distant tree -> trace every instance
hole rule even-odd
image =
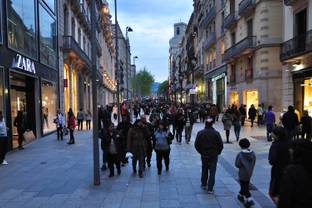
[[[146,67],[145,67],[141,70],[140,70],[132,80],[132,84],[133,88],[137,95],[142,96],[149,96],[151,93],[151,87],[154,82],[154,78],[152,74],[148,71]]]
[[[162,82],[159,87],[158,90],[157,94],[159,95],[157,96],[162,96],[166,99],[168,100],[169,98],[169,81],[167,80],[163,82]]]

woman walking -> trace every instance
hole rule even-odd
[[[309,115],[308,111],[304,110],[306,111],[303,111],[303,116],[301,118],[302,130],[301,135],[302,133],[302,139],[306,139],[311,140],[312,124],[312,119]]]
[[[57,130],[57,138],[58,142],[59,140],[63,140],[63,129],[65,125],[65,119],[63,115],[60,111],[59,109],[57,112],[57,114],[55,120],[55,122]]]
[[[242,116],[240,112],[239,111],[236,106],[234,106],[233,111],[233,120],[234,132],[236,137],[236,141],[239,141],[240,134],[241,128],[241,124]]]
[[[0,111],[0,164],[4,165],[8,165],[7,160],[6,162],[5,157],[7,150],[8,142],[8,138],[7,131],[8,129],[6,125],[5,120],[3,116],[2,111]]]
[[[89,130],[91,129],[91,125],[92,115],[90,110],[88,110],[86,114],[86,129]]]
[[[74,131],[76,127],[76,120],[73,112],[71,108],[70,107],[68,114],[68,126],[70,133],[70,139],[68,143],[66,144],[72,145],[70,144],[75,144]]]
[[[19,150],[23,150],[24,149],[23,147],[24,137],[23,133],[24,134],[26,130],[26,123],[24,115],[23,116],[23,111],[18,111],[17,116],[14,121],[14,125],[17,129],[18,135],[18,146]]]
[[[173,139],[174,139],[173,135],[169,132],[165,126],[164,122],[161,121],[159,124],[158,129],[155,131],[153,141],[153,145],[156,153],[157,167],[158,171],[158,175],[161,175],[162,169],[162,160],[164,160],[166,168],[166,171],[169,171],[170,155],[170,144],[171,144]]]
[[[249,118],[251,121],[251,127],[253,127],[254,121],[255,119],[257,114],[257,110],[255,108],[253,104],[252,104],[250,108],[249,109],[248,114]]]
[[[226,143],[230,143],[229,139],[230,133],[230,132],[232,125],[233,120],[232,113],[230,109],[227,109],[222,118],[223,126],[224,124],[224,129],[226,132]]]

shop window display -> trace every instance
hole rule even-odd
[[[55,125],[53,121],[56,115],[57,105],[56,85],[53,83],[45,81],[42,81],[41,87],[42,91],[42,121],[43,133],[48,133],[55,130],[56,129]]]
[[[0,112],[1,110],[5,117],[4,102],[4,74],[3,67],[0,67]]]
[[[309,115],[312,115],[312,79],[307,79],[309,80],[304,80],[304,104],[303,108],[309,112]]]
[[[245,96],[247,108],[249,111],[249,108],[252,106],[250,105],[254,105],[254,106],[257,110],[259,103],[259,98],[258,91],[256,90],[248,90],[250,91],[246,91],[245,94],[246,98]]]
[[[239,96],[238,92],[231,92],[230,95],[230,105],[234,105],[232,104],[236,105],[239,105]]]

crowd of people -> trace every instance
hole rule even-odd
[[[224,146],[223,140],[219,132],[212,126],[221,119],[225,132],[225,144],[230,143],[230,133],[233,125],[236,140],[241,150],[237,154],[234,165],[238,170],[238,176],[241,189],[236,198],[248,207],[255,205],[249,189],[256,161],[256,153],[252,150],[250,141],[246,138],[241,138],[240,131],[248,118],[253,129],[256,118],[258,126],[266,126],[267,134],[267,141],[272,142],[269,152],[268,161],[271,166],[271,177],[268,189],[273,202],[280,208],[305,208],[312,207],[312,192],[310,188],[312,184],[312,145],[311,141],[312,119],[305,110],[301,118],[293,107],[289,106],[288,110],[280,117],[281,125],[277,124],[276,117],[272,106],[268,106],[266,110],[263,105],[259,105],[257,109],[252,104],[248,110],[245,105],[237,106],[233,105],[220,111],[216,105],[203,104],[198,106],[186,105],[177,105],[166,103],[143,102],[130,104],[123,101],[118,110],[117,105],[98,108],[98,117],[99,137],[101,141],[102,157],[102,171],[109,171],[108,177],[122,174],[122,166],[126,166],[131,158],[133,175],[138,175],[140,179],[144,177],[144,171],[151,166],[151,159],[154,151],[156,155],[157,174],[161,175],[163,170],[170,171],[170,158],[171,146],[174,140],[180,146],[183,139],[182,135],[184,131],[185,143],[190,145],[194,123],[199,121],[205,124],[204,129],[198,132],[194,143],[195,148],[200,155],[202,164],[201,187],[210,194],[214,193],[215,178],[217,169],[218,157],[222,153]],[[91,129],[91,112],[84,113],[81,108],[76,117],[70,108],[66,117],[59,110],[54,120],[57,130],[57,140],[63,140],[63,135],[68,129],[70,136],[68,144],[75,144],[74,131],[78,125],[78,130],[83,130],[83,122],[86,121],[86,131]],[[6,165],[5,155],[7,143],[7,127],[0,111],[0,162]],[[24,123],[22,115],[17,115],[14,124],[22,136]]]

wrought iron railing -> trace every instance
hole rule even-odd
[[[89,66],[91,66],[91,61],[87,55],[82,49],[76,41],[72,36],[63,36],[63,50],[68,51],[72,51],[79,57]]]
[[[238,17],[237,12],[232,12],[234,13],[231,13],[227,16],[225,17],[224,22],[224,27],[227,29],[231,28],[235,23],[236,25],[236,23],[238,19]]]
[[[207,49],[216,42],[216,34],[217,33],[213,32],[211,33],[210,33],[208,37],[204,42],[204,49]]]
[[[208,12],[205,17],[201,20],[200,25],[200,27],[207,27],[212,21],[216,16],[216,9],[214,5]]]
[[[224,54],[223,61],[227,61],[232,58],[234,58],[238,56],[246,50],[249,49],[254,49],[256,46],[256,37],[254,36],[248,36],[225,51]]]

